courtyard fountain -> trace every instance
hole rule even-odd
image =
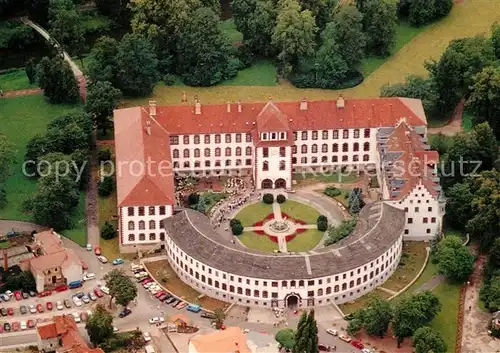
[[[281,233],[286,232],[290,229],[290,224],[288,220],[275,220],[271,222],[269,226],[271,230],[277,233]]]

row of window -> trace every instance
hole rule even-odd
[[[429,223],[429,218],[427,217],[423,217],[422,220],[423,223]],[[430,223],[436,223],[436,217],[431,217],[430,219]],[[413,224],[413,218],[408,218],[408,222],[406,223],[410,224]]]
[[[157,240],[157,235],[154,233],[150,233],[149,236],[149,241],[151,241],[152,242]],[[128,241],[131,242],[136,241],[136,235],[134,234],[129,234],[128,237]],[[140,233],[138,236],[138,241],[144,241],[146,240],[146,236],[144,233]],[[162,231],[159,235],[159,241],[164,241],[165,239],[165,233],[163,232]]]
[[[330,131],[326,130],[321,131],[321,136],[323,140],[327,140],[331,138],[334,139],[339,139],[339,130],[332,130],[330,138]],[[318,140],[319,135],[319,131],[301,131],[301,140],[308,140],[309,132],[312,140]],[[344,129],[342,132],[342,136],[344,139],[348,139],[350,135],[350,130]],[[365,138],[369,138],[371,134],[371,130],[369,128],[365,128],[363,133]],[[360,129],[353,129],[353,138],[360,138]],[[298,133],[294,131],[294,140],[296,141],[298,138]]]
[[[329,153],[328,144],[321,144],[321,153]],[[349,143],[342,143],[342,152],[349,152]],[[356,152],[360,151],[360,146],[357,142],[353,144],[352,151]],[[370,151],[370,143],[366,141],[363,145],[363,151]],[[332,144],[331,152],[339,152],[339,144]],[[304,154],[308,153],[308,145],[304,144],[301,147],[301,153]],[[311,153],[318,153],[318,145],[314,144],[310,146],[311,148]],[[297,153],[297,145],[292,146],[292,153],[295,154]]]
[[[284,147],[280,147],[279,150],[279,156],[281,157],[285,157],[286,155],[286,148]],[[269,156],[269,148],[265,147],[263,149],[263,158],[268,158]]]
[[[429,212],[433,212],[432,211],[433,208],[429,206],[428,208],[427,206],[427,211]],[[417,212],[421,211],[420,210],[420,208],[418,207],[414,207],[414,211]],[[409,210],[408,207],[405,207],[404,210],[406,212],[410,211]]]
[[[311,157],[310,162],[311,164],[324,163],[329,163],[328,158],[328,156],[321,156],[320,158],[316,157]],[[303,164],[308,164],[308,157],[301,157],[300,159],[300,163]],[[338,156],[332,156],[331,159],[331,163],[337,163],[339,160]],[[341,159],[343,163],[344,162],[349,162],[349,156],[345,155],[343,155]],[[359,162],[359,155],[353,155],[351,161],[354,162]],[[367,154],[363,155],[362,160],[365,162],[369,161],[369,156],[370,155]],[[292,164],[297,164],[297,157],[292,157]]]
[[[156,207],[154,206],[149,206],[148,209],[148,215],[155,215],[156,213]],[[166,213],[166,207],[164,206],[159,206],[158,214],[161,215],[165,215]],[[128,216],[133,216],[135,215],[135,211],[134,207],[128,207],[127,212]],[[141,206],[142,207],[138,207],[138,215],[141,216],[145,216],[145,207]]]
[[[170,136],[170,145],[178,145],[180,140],[180,136]],[[210,144],[212,139],[212,135],[207,134],[203,135],[204,144]],[[191,135],[184,135],[182,139],[184,145],[189,145],[191,140]],[[222,140],[222,134],[214,134],[214,143],[220,144]],[[193,135],[192,138],[194,144],[200,144],[201,140],[201,135]],[[235,143],[242,143],[242,133],[235,133]],[[232,143],[232,134],[224,134],[225,143]],[[245,142],[252,142],[252,137],[250,132],[245,134]]]
[[[261,134],[261,140],[267,141],[268,140],[286,140],[286,132],[275,132],[267,133],[267,132]]]
[[[191,163],[189,161],[185,161],[181,164],[183,168],[189,168],[191,167]],[[232,162],[230,159],[226,159],[224,163],[225,167],[230,167],[232,166]],[[194,168],[200,168],[201,166],[201,162],[196,160],[193,164]],[[252,164],[252,159],[246,159],[245,162],[245,166],[251,166]],[[217,167],[221,167],[221,160],[215,160],[214,162],[214,166]],[[235,162],[235,166],[242,166],[242,160],[238,158]],[[204,166],[207,167],[211,167],[211,164],[212,165],[210,160],[206,160],[205,162],[204,160]],[[180,163],[176,161],[174,161],[173,166],[173,168],[180,168]]]
[[[173,149],[173,158],[176,159],[180,158],[180,151],[177,149]],[[211,157],[211,148],[204,148],[204,157]],[[183,158],[190,158],[190,149],[183,149]],[[225,147],[225,156],[228,157],[232,155],[232,149],[229,147]],[[242,147],[236,147],[235,152],[235,156],[242,156]],[[246,147],[245,152],[245,156],[252,156],[252,147]],[[201,153],[200,149],[196,148],[194,151],[194,157],[196,158],[200,157]],[[221,156],[221,148],[214,148],[216,158]]]
[[[150,220],[149,223],[149,229],[153,230],[157,228],[156,227],[157,222],[153,220]],[[141,230],[145,230],[145,221],[142,220],[138,222],[138,229]],[[129,221],[128,224],[128,230],[135,230],[135,222],[133,221]],[[159,220],[161,221],[158,221],[159,225],[159,229],[162,229],[163,227],[163,220]]]
[[[280,162],[279,160],[279,170],[282,171],[286,170],[286,161],[281,160]],[[264,160],[262,170],[265,171],[269,171],[269,162]]]

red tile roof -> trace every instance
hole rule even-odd
[[[145,109],[140,107],[116,110],[114,116],[116,159],[118,161],[116,173],[117,179],[117,190],[118,206],[169,205],[174,205],[174,185],[171,164],[169,133],[159,124],[150,118]],[[146,131],[149,125],[150,134]]]
[[[48,339],[55,338],[58,336],[55,323],[53,322],[49,322],[51,323],[42,323],[37,325],[37,332],[40,338],[43,339]]]
[[[226,105],[201,105],[201,114],[195,114],[193,105],[164,106],[156,108],[157,114],[156,120],[172,135],[176,135],[200,133],[224,133],[249,132],[257,128],[257,124],[267,119],[259,119],[259,114],[264,113],[263,117],[280,116],[272,121],[272,127],[280,128],[284,118],[288,119],[289,128],[294,131],[327,129],[393,127],[403,116],[411,126],[426,126],[427,122],[421,101],[417,99],[403,98],[372,98],[370,99],[344,99],[344,108],[338,108],[335,100],[307,101],[308,110],[300,110],[300,102],[272,102],[271,106],[267,103],[241,103],[241,113],[236,108],[236,104],[228,113]],[[279,109],[280,113],[273,112],[273,106]],[[267,105],[268,112],[262,112]],[[127,114],[120,113],[121,117]],[[130,109],[124,109],[130,113]]]
[[[60,251],[49,255],[44,255],[33,258],[30,261],[30,267],[32,272],[37,273],[41,273],[45,270],[55,268],[67,268],[74,265],[81,266],[81,261],[72,249],[64,249]]]
[[[282,132],[289,131],[288,117],[280,111],[278,107],[271,101],[269,101],[260,112],[257,116],[257,126],[258,132]]]

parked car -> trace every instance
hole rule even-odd
[[[100,254],[101,256],[101,250],[99,246],[95,246],[94,251],[95,255],[99,256]]]
[[[7,311],[8,315],[10,316],[14,315],[14,309],[12,308],[8,308]]]
[[[164,322],[164,318],[162,317],[153,317],[149,319],[149,323],[152,324],[162,323]]]
[[[74,319],[74,320],[76,323],[80,323],[81,322],[81,318],[79,313],[77,312],[73,312],[72,315]]]
[[[338,331],[335,329],[326,329],[326,332],[331,335],[336,336],[338,335]]]
[[[322,344],[318,344],[318,351],[330,352],[331,351],[331,347],[328,345]]]
[[[352,342],[351,340],[351,345],[352,345],[357,348],[360,349],[364,349],[364,346],[361,341],[353,340]]]
[[[68,284],[69,289],[73,289],[82,287],[82,281],[78,280],[77,281],[73,281]]]
[[[27,310],[26,306],[22,305],[21,307],[20,305],[20,313],[23,315],[27,314]]]
[[[8,332],[11,331],[11,325],[8,323],[4,323],[4,331]]]
[[[170,304],[176,300],[177,299],[173,296],[169,298],[165,301],[166,304]]]
[[[20,329],[22,330],[26,330],[28,328],[27,323],[26,321],[21,321],[20,324]]]
[[[108,261],[108,259],[104,256],[101,255],[97,256],[98,260],[102,263],[107,263]]]
[[[160,297],[159,300],[163,302],[172,297],[170,294],[166,293]]]
[[[101,286],[100,289],[102,292],[108,295],[109,295],[110,292],[108,287],[104,286]]]
[[[22,292],[22,295],[23,299],[28,299],[29,298],[29,294],[26,292]]]
[[[8,296],[10,297],[8,298],[12,297],[13,293],[12,291],[8,290],[6,292],[5,290],[5,294]]]
[[[90,300],[89,296],[85,294],[86,295],[82,296],[81,300],[86,304],[87,304],[91,301]]]
[[[51,311],[53,308],[53,306],[52,301],[51,303],[50,301],[46,303],[46,306],[47,310]]]
[[[8,315],[7,310],[6,308],[2,308],[1,307],[0,312],[2,316],[6,316]]]
[[[13,322],[12,325],[12,330],[14,331],[18,331],[20,327],[19,323],[17,322]]]
[[[141,284],[147,283],[152,281],[152,278],[151,277],[147,277],[145,278],[140,280],[139,282],[143,283]]]
[[[36,296],[36,292],[32,291],[29,291],[28,293],[30,297],[35,297]]]
[[[80,316],[82,321],[85,322],[87,321],[88,317],[88,316],[87,312],[83,311],[84,312],[81,312]]]
[[[178,305],[175,307],[179,310],[180,310],[188,306],[188,303],[184,302],[180,302],[182,303]]]
[[[101,290],[100,288],[96,287],[95,289],[94,287],[94,292],[97,297],[100,298],[104,296],[104,294]]]
[[[143,336],[145,342],[149,342],[151,341],[151,337],[150,333],[146,332],[145,333],[144,331]]]
[[[66,285],[62,285],[55,288],[56,293],[57,292],[62,292],[68,290],[68,286]]]
[[[34,306],[36,305],[29,305],[29,311],[31,314],[35,314],[37,311],[36,307]]]
[[[98,298],[97,297],[93,292],[89,292],[88,294],[88,298],[89,296],[90,300],[95,301],[97,301]]]
[[[169,304],[173,307],[174,307],[179,304],[180,300],[176,299],[171,303]]]
[[[156,298],[159,298],[165,294],[165,292],[163,291],[161,291],[157,293],[154,295]]]
[[[0,324],[0,333],[3,333],[4,329],[2,324]]]
[[[0,293],[0,298],[4,301],[6,302],[10,300],[10,298],[7,294],[3,293],[1,295]]]
[[[86,294],[82,292],[78,292],[76,293],[72,296],[77,297],[80,299]]]
[[[27,321],[27,324],[28,328],[34,328],[35,326],[35,321],[30,319],[30,320]]]
[[[82,306],[83,303],[82,302],[77,296],[74,296],[72,299],[74,304],[78,307]]]
[[[120,265],[124,263],[124,260],[121,258],[116,258],[118,259],[114,259],[112,262],[113,265]]]
[[[192,312],[197,313],[201,311],[201,307],[199,305],[191,304],[187,306],[186,310]]]
[[[369,349],[364,348],[360,351],[363,353],[374,353]]]
[[[39,298],[49,296],[53,293],[49,290],[45,290],[47,291],[43,291],[38,294],[38,297],[41,297]]]
[[[72,306],[70,300],[66,299],[63,301],[65,307],[67,308],[71,308]]]
[[[57,310],[62,310],[64,309],[63,302],[61,301],[57,301],[56,306]]]
[[[22,298],[23,300],[22,295],[20,291],[15,291],[14,294],[15,299],[18,301],[22,300]]]
[[[339,338],[340,339],[343,341],[347,342],[347,343],[351,342],[351,338],[349,336],[345,335],[340,335]]]
[[[122,312],[119,313],[119,317],[122,318],[123,318],[131,314],[133,312],[128,308],[124,308]]]
[[[96,278],[95,274],[93,273],[85,273],[83,276],[83,281],[88,281]]]
[[[42,304],[37,304],[36,309],[37,307],[37,310],[39,313],[43,313],[44,311]]]
[[[91,244],[87,244],[86,247],[87,251],[92,251],[92,245]]]

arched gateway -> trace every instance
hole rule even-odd
[[[265,180],[262,180],[261,184],[261,188],[264,189],[272,189],[273,185],[273,184],[272,180],[268,179],[263,179]]]
[[[300,297],[298,294],[294,293],[289,293],[285,298],[285,303],[286,307],[292,309],[296,309],[299,305]]]
[[[286,188],[286,181],[284,179],[280,178],[275,181],[275,187],[276,189],[283,188],[283,189]]]

